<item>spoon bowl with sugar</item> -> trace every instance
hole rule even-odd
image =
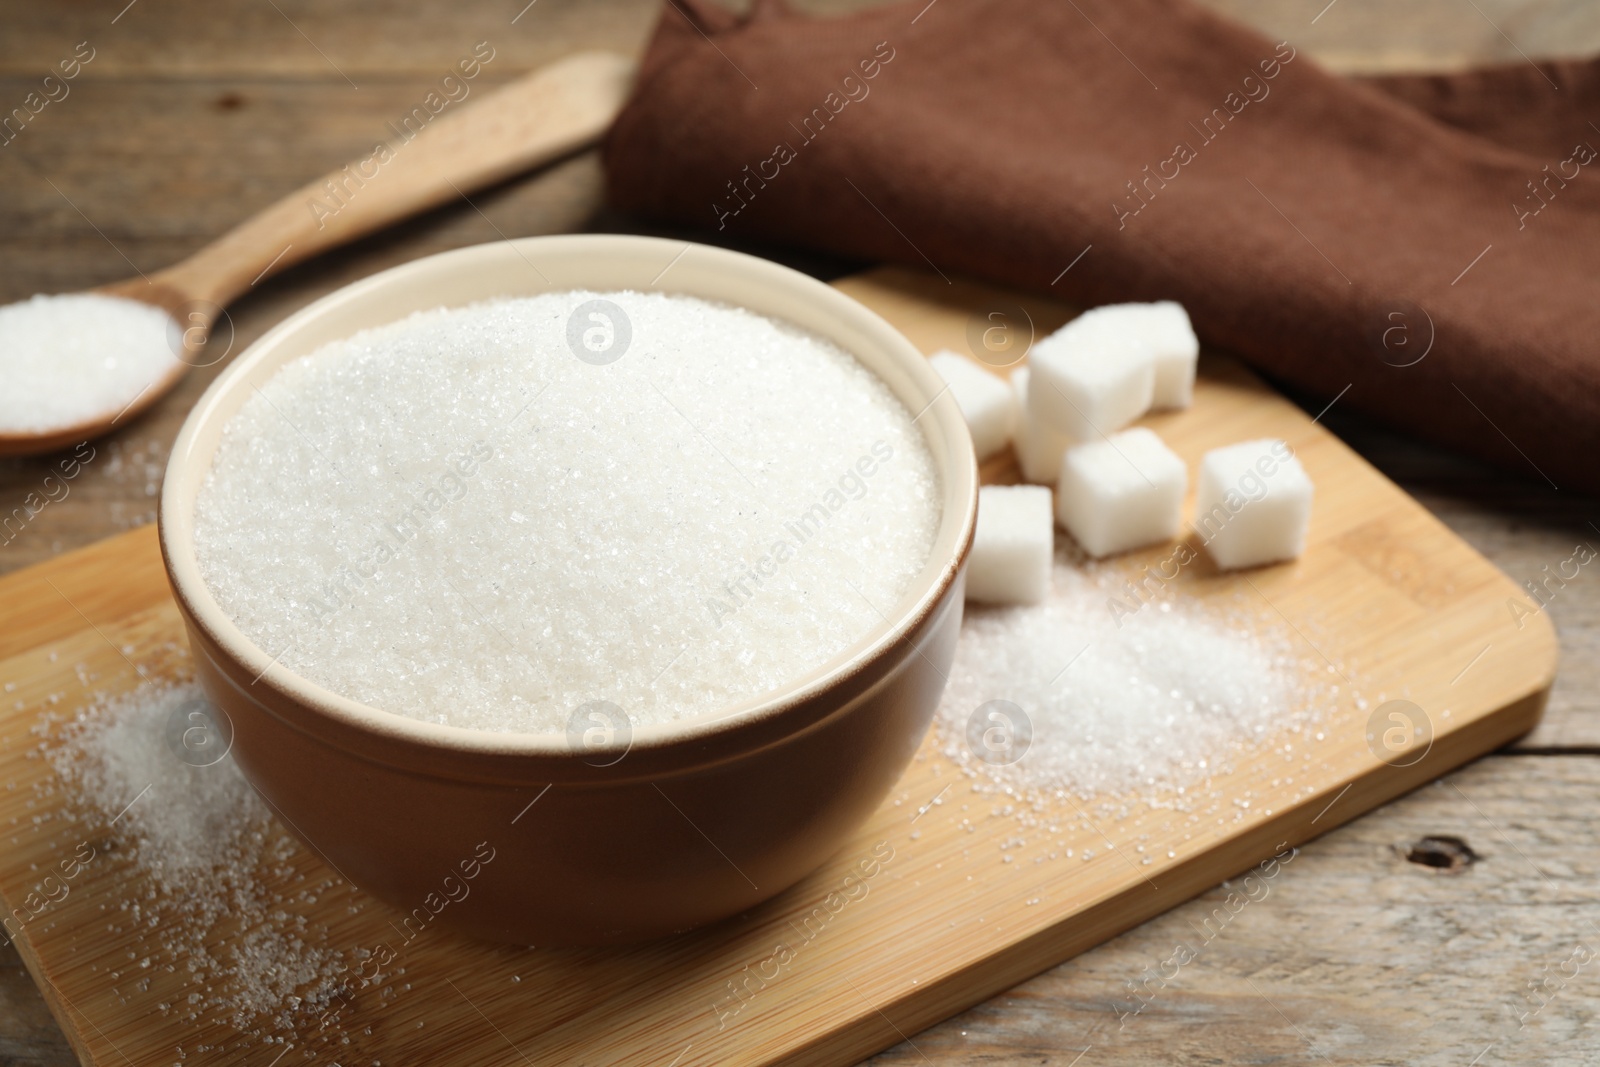
[[[589,146],[606,132],[631,88],[636,66],[632,59],[609,52],[587,52],[568,57],[435,118],[365,156],[287,195],[181,262],[162,270],[84,292],[37,296],[0,307],[0,458],[49,452],[109,432],[146,410],[176,385],[190,369],[225,359],[234,339],[225,305],[277,271],[396,222]]]

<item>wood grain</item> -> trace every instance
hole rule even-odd
[[[1600,829],[1590,814],[1600,782],[1600,761],[1584,756],[1487,758],[1317,840],[1290,863],[1268,897],[1243,909],[1208,946],[1197,931],[1240,885],[1226,884],[1106,944],[918,1035],[869,1062],[875,1067],[976,1063],[994,1067],[1067,1067],[1088,1047],[1078,1067],[1131,1067],[1152,1064],[1315,1064],[1444,1067],[1593,1063],[1599,999],[1592,962],[1573,981],[1555,978],[1580,944],[1600,951]],[[1429,835],[1459,835],[1479,854],[1475,864],[1449,874],[1404,858],[1413,845]],[[1159,969],[1181,943],[1199,949],[1196,959],[1163,985]],[[1147,1008],[1124,1022],[1121,1014],[1140,1005],[1128,984],[1146,987]]]
[[[178,264],[149,276],[154,285],[171,284],[187,299],[227,304],[272,272],[424,211],[458,201],[483,186],[496,184],[599,142],[630,93],[635,70],[633,61],[613,52],[587,52],[565,57],[471,99],[471,82],[494,52],[478,49],[406,114],[389,125],[391,135],[365,155],[283,197]],[[118,291],[142,299],[136,286]],[[443,110],[458,96],[462,103],[446,114]]]
[[[274,198],[359,152],[478,40],[492,40],[499,55],[483,74],[487,86],[583,47],[637,53],[655,16],[656,0],[542,0],[513,24],[523,0],[318,6],[302,3],[216,5],[187,0],[142,0],[113,23],[126,0],[65,6],[0,0],[0,92],[9,107],[79,40],[91,39],[99,53],[63,101],[0,154],[0,300],[86,288],[124,275],[178,260]],[[1289,984],[1311,1012],[1360,1022],[1406,1007],[1414,1040],[1362,1056],[1325,1048],[1337,1062],[1471,1061],[1427,1051],[1453,1028],[1429,1024],[1428,1011],[1449,1012],[1465,1037],[1488,1033],[1506,990],[1486,969],[1529,976],[1543,964],[1534,953],[1573,929],[1571,910],[1533,891],[1539,883],[1500,847],[1465,878],[1433,877],[1414,865],[1388,866],[1389,844],[1420,832],[1463,832],[1475,845],[1490,834],[1451,790],[1425,789],[1313,844],[1304,855],[1332,860],[1299,873],[1323,909],[1283,896],[1273,938],[1219,940],[1207,955],[1226,971],[1307,944]],[[1341,70],[1442,68],[1600,50],[1600,9],[1579,0],[1418,0],[1404,5],[1363,0],[1207,0]],[[487,219],[462,203],[274,279],[230,309],[241,347],[294,309],[342,284],[413,257],[498,237],[599,228],[647,232],[636,222],[603,213],[598,162],[592,153],[476,198]],[[1518,581],[1566,558],[1579,539],[1600,545],[1600,506],[1479,466],[1345,416],[1337,403],[1321,421]],[[1129,934],[886,1055],[896,1061],[1027,1063],[1070,1064],[1086,1040],[1071,1024],[1100,1003],[1097,985],[1077,979],[1086,965],[1120,980],[1137,974],[1153,956]],[[179,423],[215,371],[199,371],[145,419],[102,443],[86,473],[14,538],[0,533],[0,572],[12,571],[154,519],[154,488]],[[1162,1009],[1141,1016],[1139,1055],[1100,1045],[1084,1060],[1243,1062],[1322,1059],[1284,1041],[1284,1021],[1259,1002],[1212,995],[1214,974],[1164,992]],[[1593,809],[1593,780],[1549,767],[1582,767],[1595,756],[1493,756],[1451,780],[1500,783],[1476,802],[1497,824],[1518,826],[1517,846],[1551,872],[1597,844],[1590,824],[1572,814]],[[1562,666],[1543,723],[1514,752],[1600,752],[1600,599],[1587,572],[1548,608],[1562,639]],[[76,1061],[10,949],[0,949],[0,1064],[66,1065]],[[1563,992],[1565,1043],[1495,1049],[1480,1062],[1577,1058],[1599,1002],[1592,984]],[[37,490],[51,460],[0,461],[0,517]],[[1420,877],[1430,889],[1421,925],[1397,921],[1373,887]],[[1478,908],[1474,891],[1488,876],[1531,883],[1515,909]],[[1377,924],[1393,938],[1368,956],[1343,952],[1342,932]],[[1451,938],[1472,926],[1504,933],[1472,942],[1485,967],[1464,973]],[[826,275],[841,266],[767,247],[755,250]],[[1313,415],[1331,398],[1295,397]],[[354,91],[316,49],[356,78]],[[799,2],[821,12],[850,2]],[[1181,911],[1149,925],[1164,932]]]

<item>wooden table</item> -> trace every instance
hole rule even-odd
[[[1113,1008],[1226,893],[1221,888],[878,1056],[875,1062],[1037,1064],[1332,1062],[1339,1063],[1600,1062],[1600,830],[1589,816],[1600,788],[1600,601],[1587,568],[1549,607],[1562,636],[1563,663],[1544,724],[1522,741],[1312,844],[1269,902],[1235,924],[1122,1028]],[[173,261],[288,189],[360,153],[479,40],[496,49],[483,82],[500,81],[583,46],[638,51],[652,26],[654,0],[464,0],[379,7],[256,0],[220,5],[184,0],[113,0],[64,6],[0,1],[0,107],[19,103],[52,64],[87,39],[95,54],[65,99],[49,104],[0,155],[0,302],[98,284]],[[1412,69],[1600,50],[1600,6],[1576,0],[1415,0],[1396,12],[1379,0],[1208,0],[1343,70]],[[598,158],[592,152],[475,198],[482,211],[453,206],[266,283],[231,309],[240,348],[288,312],[352,279],[423,254],[511,235],[641,227],[602,209]],[[1335,408],[1323,420],[1511,575],[1524,580],[1567,558],[1580,541],[1600,545],[1600,509],[1593,501],[1480,467],[1363,424]],[[47,505],[16,536],[0,532],[0,574],[153,519],[162,468],[179,423],[215,371],[199,371],[148,416],[103,442],[67,497]],[[69,1064],[75,1061],[13,951],[0,949],[0,1064]],[[46,462],[0,460],[0,516],[41,486]],[[827,277],[861,266],[757,249]],[[1462,840],[1477,859],[1464,863],[1444,836]],[[804,5],[825,11],[855,5],[831,0]]]

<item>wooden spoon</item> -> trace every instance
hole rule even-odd
[[[614,53],[590,52],[568,57],[429,121],[408,141],[398,140],[286,196],[179,263],[147,276],[101,287],[90,292],[136,300],[162,308],[173,317],[179,361],[124,408],[103,412],[73,425],[36,432],[0,432],[0,457],[48,452],[107,432],[114,423],[141,413],[173,387],[191,366],[207,364],[203,350],[223,306],[269,275],[339,245],[595,143],[609,127],[630,91],[636,67],[635,61]]]

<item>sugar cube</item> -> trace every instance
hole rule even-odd
[[[1001,450],[1011,439],[1017,416],[1015,395],[1004,380],[982,368],[972,361],[947,350],[942,350],[929,357],[935,369],[947,383],[969,427],[978,460],[984,460]]]
[[[1044,486],[981,486],[973,546],[967,564],[966,599],[995,604],[1032,604],[1042,602],[1048,594],[1053,554],[1053,529],[1050,490]]]
[[[1121,337],[1152,363],[1154,374],[1152,406],[1159,408],[1187,408],[1192,402],[1199,343],[1185,309],[1174,300],[1149,303],[1129,303],[1097,307],[1086,312],[1074,321],[1084,329],[1102,330]]]
[[[1082,443],[1069,448],[1063,457],[1057,496],[1057,517],[1088,553],[1097,558],[1172,539],[1179,529],[1187,480],[1186,464],[1153,431],[1141,427],[1120,432],[1101,440]]]
[[[1029,413],[1040,422],[1078,441],[1090,441],[1122,428],[1149,410],[1154,393],[1154,365],[1150,359],[1124,336],[1099,321],[1079,318],[1036,344],[1030,355]]]
[[[1258,439],[1212,450],[1202,458],[1197,489],[1194,528],[1219,568],[1234,569],[1297,558],[1304,550],[1313,496],[1312,483],[1289,444],[1279,439]]]
[[[1066,449],[1074,443],[1073,439],[1038,419],[1029,408],[1027,397],[1031,373],[1026,366],[1013,371],[1010,381],[1018,402],[1018,422],[1013,435],[1013,444],[1024,479],[1035,484],[1052,485],[1058,480],[1062,456]]]

